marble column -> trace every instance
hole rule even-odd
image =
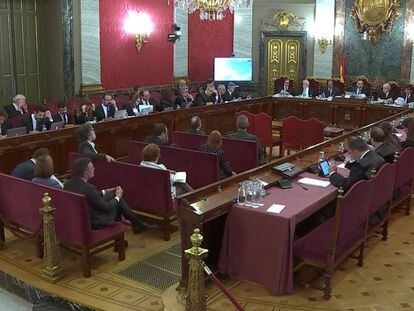
[[[252,58],[252,32],[253,28],[252,24],[253,10],[253,6],[247,7],[235,8],[234,13],[234,25],[233,48],[233,53],[235,57]]]
[[[74,58],[73,35],[73,0],[62,0],[61,4],[63,32],[63,66],[64,88],[65,97],[70,98],[75,95],[74,84]]]
[[[100,35],[99,12],[99,0],[81,0],[81,46],[81,93],[95,92],[103,89],[101,83],[101,73],[100,50]]]
[[[315,17],[315,32],[314,55],[313,76],[317,78],[331,78],[332,74],[333,58],[333,44],[335,21],[335,1],[329,0],[316,0]],[[324,53],[322,53],[318,40],[320,38],[326,38],[329,43]]]
[[[188,77],[188,13],[184,10],[182,6],[178,6],[174,8],[174,23],[180,27],[181,33],[181,38],[174,43],[174,78],[184,77],[182,78]]]
[[[411,62],[411,68],[410,79],[411,83],[414,83],[414,45],[412,46],[413,50]]]

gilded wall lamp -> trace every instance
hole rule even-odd
[[[126,17],[124,27],[126,34],[134,35],[135,39],[135,45],[138,53],[141,51],[143,44],[149,42],[150,36],[153,30],[153,25],[151,19],[147,14],[134,11],[129,11]]]
[[[400,0],[355,0],[350,14],[354,19],[357,32],[364,34],[370,42],[375,43],[379,42],[382,34],[391,32],[393,23],[401,15],[400,6]]]
[[[332,40],[329,40],[325,37],[319,37],[317,40],[318,42],[321,54],[325,54],[326,50],[328,46],[328,45],[332,44]]]
[[[329,45],[332,45],[333,31],[333,30],[326,26],[324,21],[316,21],[314,25],[313,33],[314,31],[315,40],[317,40],[321,54],[325,54],[327,49]]]

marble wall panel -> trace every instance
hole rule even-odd
[[[233,48],[233,52],[235,57],[252,58],[252,36],[253,26],[252,22],[253,14],[253,6],[251,6],[247,8],[244,7],[240,8],[236,8],[234,12],[234,25]]]
[[[73,35],[73,0],[61,0],[62,19],[63,35],[63,66],[64,88],[65,97],[69,98],[75,96],[74,69],[74,58]]]
[[[180,5],[174,9],[174,22],[180,27],[181,33],[181,38],[174,43],[174,77],[188,77],[188,15]]]

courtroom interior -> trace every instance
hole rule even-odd
[[[371,311],[414,310],[414,216],[411,208],[414,189],[414,0],[0,0],[0,310],[87,311],[91,310],[184,311],[313,311],[338,310]]]

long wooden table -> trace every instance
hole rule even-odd
[[[184,255],[184,250],[192,246],[189,239],[195,228],[200,228],[204,238],[203,247],[209,249],[209,256],[206,263],[214,267],[217,263],[220,252],[222,237],[227,214],[237,195],[238,184],[245,180],[258,178],[268,183],[268,187],[274,186],[282,177],[271,169],[276,165],[288,162],[295,163],[295,165],[304,169],[317,162],[320,151],[324,151],[326,158],[337,154],[339,143],[344,142],[349,137],[367,131],[385,121],[389,121],[400,118],[413,110],[407,109],[368,125],[301,151],[293,155],[275,160],[265,165],[196,190],[190,193],[178,197],[178,214],[181,221],[182,273],[181,286],[186,287],[188,283],[188,262]],[[358,110],[362,117],[367,116],[367,112],[374,107],[365,107],[365,113],[360,106]],[[349,109],[347,105],[339,107],[341,109]],[[309,109],[313,105],[309,103],[306,109]],[[252,228],[252,234],[254,234],[254,228]],[[390,113],[385,112],[386,115]]]
[[[116,158],[127,156],[128,152],[127,147],[129,140],[141,140],[150,133],[154,123],[159,122],[165,123],[170,130],[185,131],[188,127],[191,117],[198,115],[202,121],[202,129],[207,132],[217,129],[224,133],[235,129],[235,112],[247,110],[253,113],[265,112],[280,120],[287,116],[293,115],[303,119],[314,117],[326,123],[345,128],[357,128],[400,112],[405,109],[380,105],[372,105],[358,100],[342,99],[335,99],[331,102],[311,99],[262,97],[254,99],[217,105],[197,107],[130,118],[104,121],[94,125],[97,136],[96,144],[99,151],[107,153]],[[28,159],[36,149],[43,147],[49,148],[51,154],[55,161],[55,172],[62,175],[67,172],[69,168],[68,154],[77,150],[76,125],[59,130],[21,136],[13,138],[0,139],[0,172],[9,173],[19,163]]]

